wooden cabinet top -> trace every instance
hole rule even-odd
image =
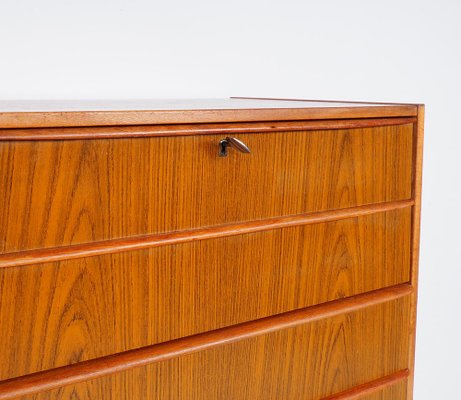
[[[230,98],[228,99],[194,99],[91,101],[55,100],[51,101],[0,101],[0,128],[33,128],[99,126],[177,124],[234,122],[309,120],[324,119],[405,117],[417,115],[417,104],[376,103],[309,100],[242,98]]]

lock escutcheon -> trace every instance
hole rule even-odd
[[[226,157],[228,153],[227,149],[229,146],[234,148],[238,150],[243,153],[251,153],[250,149],[249,148],[245,143],[240,140],[233,137],[225,137],[227,138],[221,140],[219,143],[219,156],[222,157]]]

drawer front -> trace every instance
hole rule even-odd
[[[0,141],[0,169],[2,173],[0,184],[0,253],[80,243],[274,217],[411,198],[413,124],[392,126],[356,129],[241,134],[235,135],[251,148],[251,154],[242,154],[231,148],[227,157],[218,157],[218,144],[223,135],[53,141]]]
[[[408,388],[407,387],[408,384],[406,380],[393,385],[392,385],[372,394],[363,396],[356,399],[359,400],[407,400],[407,392]],[[342,399],[337,399],[340,400]]]
[[[0,359],[0,380],[173,339],[373,290],[409,281],[411,207],[391,211],[337,221],[200,241],[151,249],[36,265],[0,269],[0,341],[6,350]]]
[[[137,399],[156,400],[195,399],[206,400],[229,399],[242,400],[255,399],[316,400],[406,369],[408,364],[409,312],[409,298],[402,299],[375,306],[356,312],[282,331],[192,354],[168,361],[51,391],[27,398],[37,400],[51,400],[75,398],[82,400]],[[405,400],[405,392],[402,387],[397,385],[367,398],[386,400]]]

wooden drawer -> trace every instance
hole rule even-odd
[[[220,399],[247,400],[251,399],[304,400],[317,400],[350,388],[405,369],[408,363],[409,317],[409,297],[374,306],[355,312],[227,345],[102,378],[81,383],[27,398],[37,400],[51,400],[77,398],[81,400],[130,399],[163,400],[188,399],[213,400]],[[385,397],[370,396],[369,399],[406,400],[406,390],[400,386],[385,388]]]
[[[36,265],[0,269],[0,342],[7,350],[0,359],[0,380],[203,332],[402,283],[409,281],[411,206],[406,208],[336,221],[200,241],[171,246]]]
[[[375,388],[371,384],[369,390],[370,394],[365,393],[363,394],[358,391],[364,386],[360,386],[347,390],[336,395],[329,396],[321,400],[407,400],[407,387],[408,383],[407,379],[403,379],[393,384],[389,383],[382,388]]]
[[[91,399],[276,400],[343,400],[353,398],[372,400],[410,400],[412,395],[420,205],[423,105],[405,105],[234,99],[221,102],[195,102],[188,107],[154,102],[136,110],[133,103],[114,109],[55,109],[43,112],[37,109],[0,111],[0,344],[0,400]],[[229,136],[242,140],[252,151],[248,155],[231,148],[227,157],[218,157],[219,141]]]
[[[252,154],[242,154],[231,149],[228,157],[218,157],[218,142],[224,135],[206,135],[144,138],[44,141],[0,141],[0,197],[3,201],[0,207],[0,252],[5,253],[38,248],[58,246],[237,222],[406,199],[411,198],[413,123],[369,128],[263,133],[243,133],[235,135],[251,148]]]

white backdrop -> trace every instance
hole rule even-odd
[[[40,0],[0,0],[0,99],[91,99],[252,96],[412,102],[424,102],[426,106],[421,262],[415,400],[459,398],[459,382],[461,375],[461,210],[461,134],[459,126],[461,83],[461,0],[316,1],[204,0],[194,1]]]

